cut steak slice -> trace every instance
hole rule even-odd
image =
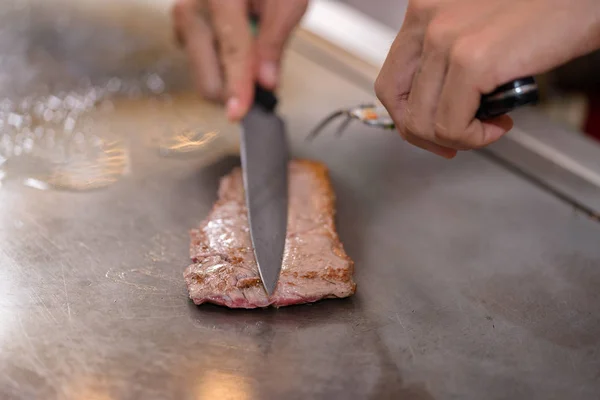
[[[234,308],[253,308],[273,306],[277,307],[318,301],[325,298],[342,298],[350,296],[355,292],[356,286],[353,280],[353,262],[346,254],[336,232],[334,222],[335,198],[326,167],[318,162],[296,160],[289,163],[289,202],[288,225],[282,270],[277,288],[270,298],[262,286],[254,255],[249,230],[241,170],[237,168],[221,180],[218,199],[211,212],[199,229],[191,231],[191,245],[190,252],[193,263],[186,270],[184,275],[190,296],[195,304],[212,303]]]

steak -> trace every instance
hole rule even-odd
[[[191,244],[190,253],[193,263],[185,271],[184,275],[190,297],[195,304],[212,303],[233,308],[255,308],[272,306],[277,307],[313,302],[326,298],[344,298],[354,294],[356,286],[353,280],[353,262],[346,254],[336,232],[334,222],[335,198],[326,167],[320,163],[302,160],[296,160],[289,163],[289,199],[288,224],[282,269],[279,282],[272,296],[268,296],[262,284],[252,246],[246,209],[241,169],[237,168],[221,179],[217,201],[209,215],[198,229],[191,231]]]

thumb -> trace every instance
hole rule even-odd
[[[256,44],[256,48],[258,56],[258,81],[264,87],[271,90],[275,89],[279,82],[280,69],[282,54],[290,36],[300,21],[306,10],[308,5],[308,0],[265,0],[261,6],[260,27]]]

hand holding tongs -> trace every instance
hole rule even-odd
[[[527,78],[518,79],[499,87],[493,92],[487,95],[482,96],[481,103],[475,117],[481,120],[493,118],[507,113],[523,106],[536,103],[539,99],[539,93],[537,84],[532,76]],[[308,140],[311,140],[319,134],[326,126],[339,117],[346,117],[337,130],[338,135],[342,133],[353,119],[356,119],[367,125],[373,126],[386,129],[395,129],[395,125],[389,114],[383,106],[378,106],[374,104],[366,104],[346,109],[337,111],[325,118],[308,136]]]

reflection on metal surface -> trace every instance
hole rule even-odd
[[[110,394],[107,389],[102,387],[101,382],[90,377],[91,378],[81,378],[72,380],[68,387],[63,388],[64,398],[67,400],[111,400],[115,399]]]
[[[45,182],[32,178],[27,178],[25,179],[24,179],[23,183],[25,186],[40,190],[47,190],[51,187]]]
[[[18,156],[9,158],[1,167],[0,175],[7,180],[14,179],[19,180],[26,186],[42,190],[52,189],[61,190],[82,191],[101,188],[111,185],[126,173],[128,165],[128,157],[123,141],[105,142],[101,140],[95,143],[84,143],[80,145],[62,147],[56,146],[38,151],[33,155]]]
[[[165,138],[160,144],[159,149],[162,156],[169,156],[185,154],[193,154],[204,151],[207,146],[214,142],[214,140],[218,137],[219,133],[218,131],[212,131],[206,132],[187,129],[172,137]]]
[[[52,189],[80,191],[105,187],[115,182],[127,171],[128,161],[127,153],[122,140],[108,138],[111,134],[110,127],[100,122],[109,118],[101,114],[111,109],[111,103],[103,97],[111,91],[109,85],[103,89],[93,88],[80,92],[75,91],[39,96],[31,96],[15,101],[6,98],[0,101],[0,125],[3,129],[0,138],[0,169],[5,180],[14,179],[22,181],[25,185],[39,189]],[[95,119],[90,116],[92,112],[98,114]]]
[[[104,7],[100,7],[91,15],[80,15],[81,11],[77,7],[67,6],[68,1],[45,8],[40,6],[48,2],[24,0],[20,7],[13,8],[9,3],[0,5],[0,19],[3,29],[0,38],[0,50],[3,55],[0,65],[0,165],[0,181],[15,180],[38,189],[81,190],[98,189],[112,184],[128,171],[128,155],[120,131],[115,136],[108,124],[116,113],[114,101],[118,98],[158,97],[169,91],[174,83],[163,78],[164,73],[173,69],[173,56],[165,55],[146,63],[139,60],[145,56],[138,39],[131,37],[123,27],[98,30],[96,25]],[[113,67],[127,59],[132,61],[131,70],[125,71]],[[140,62],[145,67],[137,69]]]
[[[195,398],[198,400],[212,399],[227,400],[249,400],[254,398],[253,388],[248,378],[228,372],[209,370],[204,375],[196,387],[195,392]]]
[[[128,159],[122,140],[117,142],[106,143],[91,154],[84,155],[80,153],[79,157],[74,157],[67,163],[57,165],[48,179],[48,184],[53,188],[79,191],[102,188],[114,183],[127,171]]]
[[[0,268],[0,273],[0,345],[5,337],[9,338],[10,333],[18,316],[18,309],[17,311],[18,303],[15,294],[15,286],[13,282],[14,277],[11,274],[11,268]],[[2,263],[6,267],[7,263]],[[6,262],[7,260],[2,260]]]
[[[152,147],[157,149],[160,155],[167,158],[191,158],[199,162],[203,165],[208,165],[226,156],[239,154],[239,126],[231,123],[226,119],[222,106],[198,99],[194,97],[177,95],[165,100],[164,96],[150,106],[151,110],[148,114],[153,114],[148,118],[154,118],[156,122],[149,128],[155,132]]]
[[[111,269],[106,272],[105,277],[114,282],[130,286],[141,291],[158,292],[162,292],[166,289],[156,287],[155,280],[154,278],[152,282],[148,282],[148,277],[156,278],[146,271],[143,271],[138,269],[134,269],[127,271],[116,271]]]
[[[516,130],[508,134],[510,138],[524,147],[532,151],[549,160],[555,164],[597,186],[600,187],[600,174],[582,164],[575,159],[567,155],[537,139],[533,136],[521,130]]]

